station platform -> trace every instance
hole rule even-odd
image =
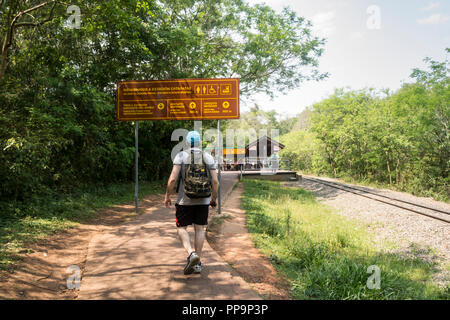
[[[262,180],[281,181],[298,181],[299,177],[296,172],[292,171],[282,170],[275,170],[277,171],[273,172],[270,170],[262,170],[264,171],[258,170],[249,170],[247,171],[243,171],[242,174],[239,171],[241,178],[258,179]]]

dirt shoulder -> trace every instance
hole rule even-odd
[[[67,289],[66,280],[69,275],[67,268],[74,265],[79,267],[84,277],[87,263],[88,249],[94,237],[110,234],[128,224],[143,219],[144,215],[136,216],[133,204],[115,206],[99,212],[96,218],[75,228],[60,232],[50,237],[27,246],[29,252],[22,255],[22,260],[13,273],[4,272],[0,273],[0,299],[8,299],[29,300],[38,299],[47,300],[51,299],[68,300],[79,298],[80,291]],[[240,207],[243,187],[238,185],[229,196],[223,208],[224,215],[231,216],[227,221],[219,226],[212,227],[208,234],[209,245],[220,255],[212,252],[206,256],[211,261],[208,265],[212,273],[203,275],[212,279],[217,274],[223,274],[229,277],[227,270],[218,271],[219,257],[232,266],[231,277],[236,279],[241,277],[260,295],[268,299],[289,299],[287,281],[279,276],[269,260],[254,247],[245,225],[245,213]],[[163,195],[150,195],[140,202],[141,209],[161,206]],[[177,293],[179,289],[175,284],[194,281],[181,276],[177,279],[171,279],[171,284]],[[212,210],[212,216],[218,215]],[[218,259],[212,259],[216,255]]]
[[[289,286],[288,281],[277,272],[268,258],[264,255],[254,246],[249,233],[246,227],[246,217],[245,212],[241,207],[241,202],[243,191],[243,187],[240,183],[232,192],[224,206],[222,216],[216,214],[212,215],[208,229],[207,238],[210,245],[226,262],[230,264],[233,268],[252,288],[266,299],[273,300],[287,300],[291,299],[289,295]]]

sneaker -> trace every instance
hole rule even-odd
[[[202,270],[202,264],[200,261],[198,264],[194,266],[193,271],[194,269],[193,273],[196,274],[200,274]]]
[[[192,274],[194,270],[194,268],[200,261],[200,259],[198,255],[194,252],[193,252],[188,256],[187,261],[187,262],[184,269],[184,273],[185,275]]]

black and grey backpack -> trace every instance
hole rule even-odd
[[[185,165],[185,170],[183,180],[183,184],[184,192],[187,197],[195,199],[200,198],[206,198],[211,196],[212,186],[212,180],[209,168],[208,167],[204,160],[204,155],[201,150],[201,156],[202,160],[201,164],[196,164],[194,160],[194,151],[191,150],[190,163]]]

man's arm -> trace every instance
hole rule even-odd
[[[216,170],[211,170],[210,173],[211,173],[212,183],[212,191],[211,200],[210,202],[212,206],[215,206],[218,194],[218,189],[219,183],[218,179],[217,172]]]
[[[170,176],[168,180],[165,197],[165,199],[164,203],[166,208],[170,207],[171,204],[170,195],[175,192],[176,184],[180,173],[181,165],[174,165]]]

